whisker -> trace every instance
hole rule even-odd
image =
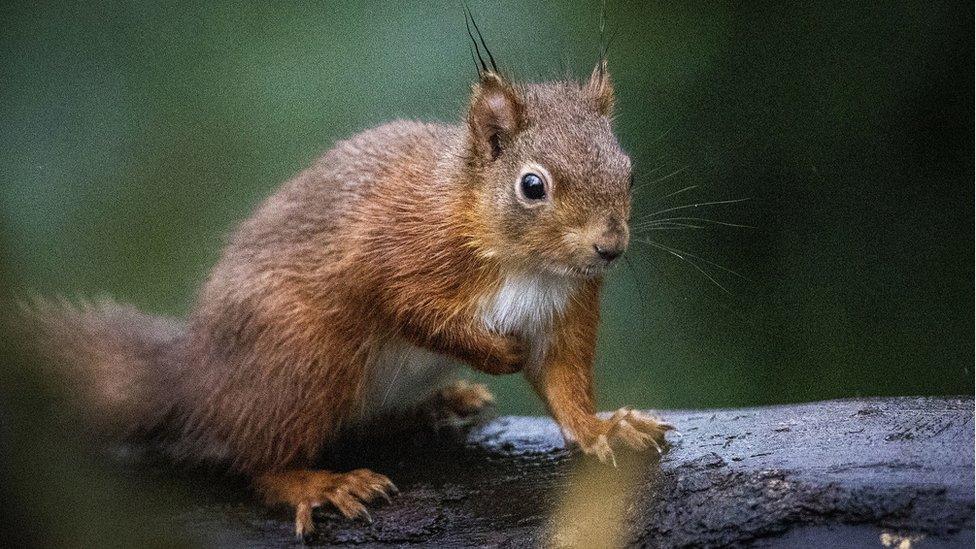
[[[641,189],[646,187],[652,185],[662,182],[686,170],[690,166],[686,165],[677,169],[666,175],[648,182],[639,185],[634,188],[632,192],[637,193]]]
[[[706,227],[702,226],[677,222],[662,222],[660,223],[656,223],[637,225],[633,226],[635,230],[655,230],[678,229],[702,229]]]
[[[699,187],[699,185],[691,185],[686,187],[670,193],[659,198],[657,202],[655,202],[655,206],[661,202],[667,199],[690,190],[692,190]]]
[[[647,219],[668,212],[691,208],[695,208],[704,206],[728,204],[738,203],[750,200],[750,198],[740,198],[742,199],[737,199],[716,201],[697,203],[673,207],[657,211],[647,215],[642,219]]]
[[[652,146],[659,142],[663,139],[673,130],[679,125],[679,122],[675,122],[667,129],[656,138],[650,142],[649,146]]]
[[[658,219],[651,219],[639,222],[632,224],[636,227],[645,226],[650,226],[664,224],[676,224],[685,223],[689,221],[679,218],[660,218]]]
[[[673,218],[664,218],[666,219],[675,220],[694,221],[732,227],[741,228],[756,229],[756,226],[735,223],[699,217],[675,217]]]
[[[649,176],[670,166],[668,163],[660,163],[655,167],[651,169],[645,171],[643,169],[639,171],[640,176]],[[632,196],[636,197],[639,191],[648,185],[641,183],[636,188],[632,189]],[[632,172],[632,178],[634,175]]]
[[[734,223],[699,217],[686,217],[672,217],[668,218],[652,219],[634,224],[635,227],[639,227],[652,226],[659,223],[664,223],[674,221],[692,221],[739,228],[744,228],[755,229],[755,226]]]
[[[651,174],[652,174],[659,171],[664,169],[664,168],[668,167],[668,163],[661,163],[654,168],[642,173]]]
[[[674,228],[695,229],[704,229],[704,225],[697,225],[680,221],[654,221],[649,223],[642,223],[635,225],[633,229],[643,231],[643,230],[666,229]]]
[[[646,322],[649,315],[647,313],[647,301],[642,284],[642,280],[638,275],[636,270],[630,257],[625,254],[622,258],[629,271],[640,301],[641,321],[641,329],[646,332]]]
[[[738,272],[719,264],[700,256],[687,251],[679,250],[675,248],[671,248],[655,241],[637,239],[636,241],[649,244],[660,246],[683,254],[692,257],[735,276],[747,282],[751,282],[753,281]]]
[[[726,293],[732,296],[731,292],[722,285],[711,275],[697,264],[683,255],[683,252],[675,250],[651,240],[640,240],[638,241],[647,244],[671,254],[686,262],[704,275],[709,280]]]

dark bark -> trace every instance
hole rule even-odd
[[[659,462],[651,456],[618,453],[619,468],[601,466],[565,449],[555,424],[544,418],[503,417],[466,429],[452,428],[359,438],[322,465],[341,469],[367,466],[392,478],[403,492],[390,503],[370,505],[374,524],[347,521],[328,508],[317,512],[317,530],[311,544],[498,546],[509,547],[570,544],[588,545],[607,538],[619,520],[618,541],[628,545],[671,547],[755,545],[781,547],[817,545],[832,547],[895,546],[900,540],[911,539],[913,547],[940,546],[974,547],[974,401],[969,397],[864,399],[747,409],[662,412],[683,434]],[[281,546],[294,542],[292,518],[286,510],[266,510],[237,482],[210,481],[193,491],[193,508],[170,520],[208,544],[235,546]]]

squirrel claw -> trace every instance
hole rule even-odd
[[[295,534],[297,539],[307,542],[314,531],[314,524],[312,514],[313,509],[330,503],[344,516],[349,519],[360,519],[369,524],[373,523],[373,519],[364,505],[380,497],[390,501],[390,494],[397,492],[396,486],[385,476],[366,469],[358,469],[344,473],[310,470],[295,470],[269,473],[256,478],[256,487],[265,497],[268,503],[284,503],[293,506],[295,510]]]
[[[610,463],[615,467],[617,466],[613,450],[610,446],[606,435],[600,433],[591,444],[580,444],[580,447],[586,454],[595,456],[601,463]]]
[[[369,524],[371,524],[374,522],[372,517],[364,507],[361,512],[356,517],[360,519]]]
[[[644,451],[652,447],[659,456],[664,454],[669,445],[665,437],[666,432],[674,430],[672,425],[660,422],[645,414],[627,407],[616,410],[608,419],[600,420],[597,426],[599,434],[588,443],[580,442],[580,447],[584,453],[595,456],[603,463],[610,463],[617,467],[612,446],[618,443],[637,451]]]

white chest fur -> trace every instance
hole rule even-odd
[[[504,334],[511,333],[521,335],[543,344],[554,320],[565,311],[567,303],[576,287],[576,281],[568,278],[539,274],[518,274],[508,276],[503,284],[493,296],[489,296],[483,303],[481,316],[487,328],[492,331]]]
[[[522,336],[529,346],[526,367],[527,371],[536,370],[540,365],[549,346],[551,329],[555,319],[565,311],[568,302],[576,287],[576,281],[567,278],[535,274],[509,275],[495,294],[484,301],[482,307],[482,319],[487,329],[502,334],[516,334]]]
[[[513,333],[529,336],[537,336],[548,332],[554,319],[563,312],[572,293],[576,286],[576,281],[566,278],[540,274],[519,274],[508,276],[497,292],[486,299],[482,306],[482,319],[488,329],[500,333]]]

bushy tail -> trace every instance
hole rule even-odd
[[[51,374],[63,383],[69,394],[83,397],[81,404],[104,427],[119,435],[126,435],[149,431],[159,426],[173,406],[184,344],[185,324],[176,319],[148,315],[129,305],[119,304],[107,299],[94,302],[72,303],[66,300],[37,300],[22,306],[26,330],[25,337],[35,344],[42,357],[55,366]]]

